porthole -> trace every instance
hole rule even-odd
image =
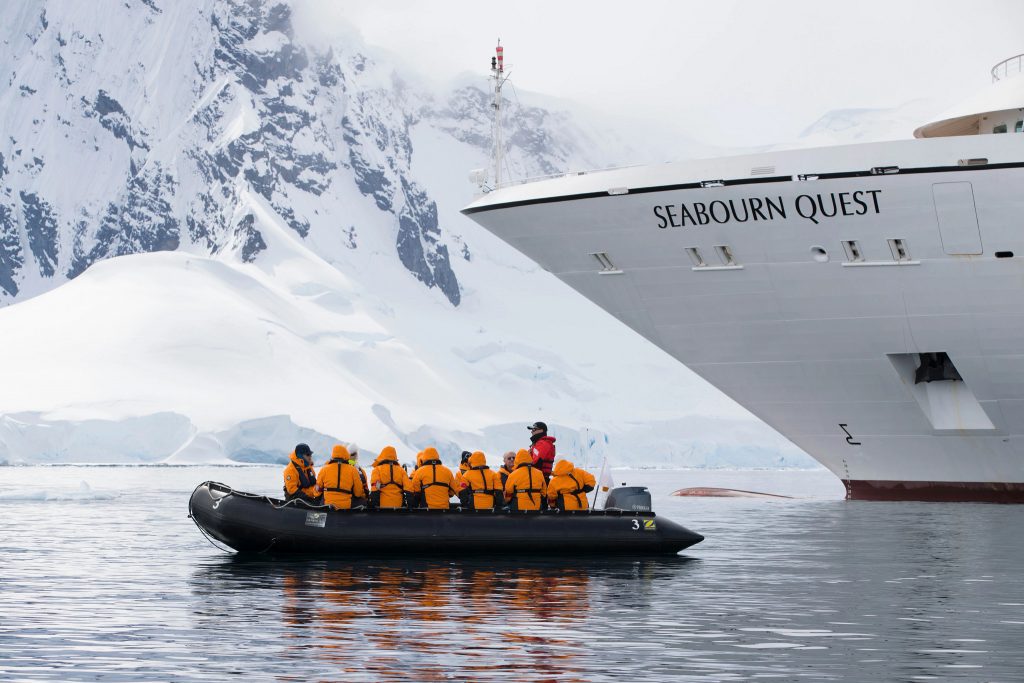
[[[826,249],[819,245],[815,245],[810,248],[811,253],[814,260],[818,262],[824,263],[829,261],[830,259]]]

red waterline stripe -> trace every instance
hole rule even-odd
[[[1024,483],[990,482],[897,481],[881,480],[850,480],[845,482],[847,489],[847,498],[851,500],[961,502],[1016,503],[1024,503]]]

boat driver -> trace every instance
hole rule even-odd
[[[289,457],[289,463],[284,469],[283,473],[285,500],[301,499],[311,503],[319,503],[319,498],[316,487],[317,475],[312,466],[313,460],[313,455],[309,446],[304,443],[299,443]]]

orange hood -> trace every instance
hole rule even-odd
[[[351,457],[347,449],[344,445],[338,444],[333,447],[332,451],[331,460],[342,460],[347,462]]]
[[[435,460],[440,462],[440,457],[438,451],[433,447],[427,447],[423,452],[423,463],[427,463]]]
[[[485,453],[478,451],[472,453],[469,459],[468,463],[471,468],[476,467],[485,466],[487,465]]]
[[[520,449],[517,454],[514,463],[514,467],[518,467],[524,464],[531,465],[533,464],[533,459],[529,452],[524,449]]]
[[[391,446],[385,446],[380,453],[378,457],[373,464],[375,466],[387,462],[397,462],[397,453],[395,448]]]
[[[556,476],[562,476],[569,475],[574,469],[574,464],[567,460],[559,460],[554,466],[552,473]]]

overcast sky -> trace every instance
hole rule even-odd
[[[627,2],[530,0],[496,2],[393,0],[310,0],[326,27],[348,23],[355,27],[366,42],[394,53],[432,78],[443,81],[468,71],[486,75],[496,40],[500,36],[516,88],[557,96],[617,114],[679,125],[690,137],[721,146],[758,145],[789,141],[826,111],[839,108],[892,107],[923,97],[946,105],[988,84],[991,65],[1024,51],[1024,0],[860,0],[856,2],[816,0],[719,0],[702,2],[655,0]]]

